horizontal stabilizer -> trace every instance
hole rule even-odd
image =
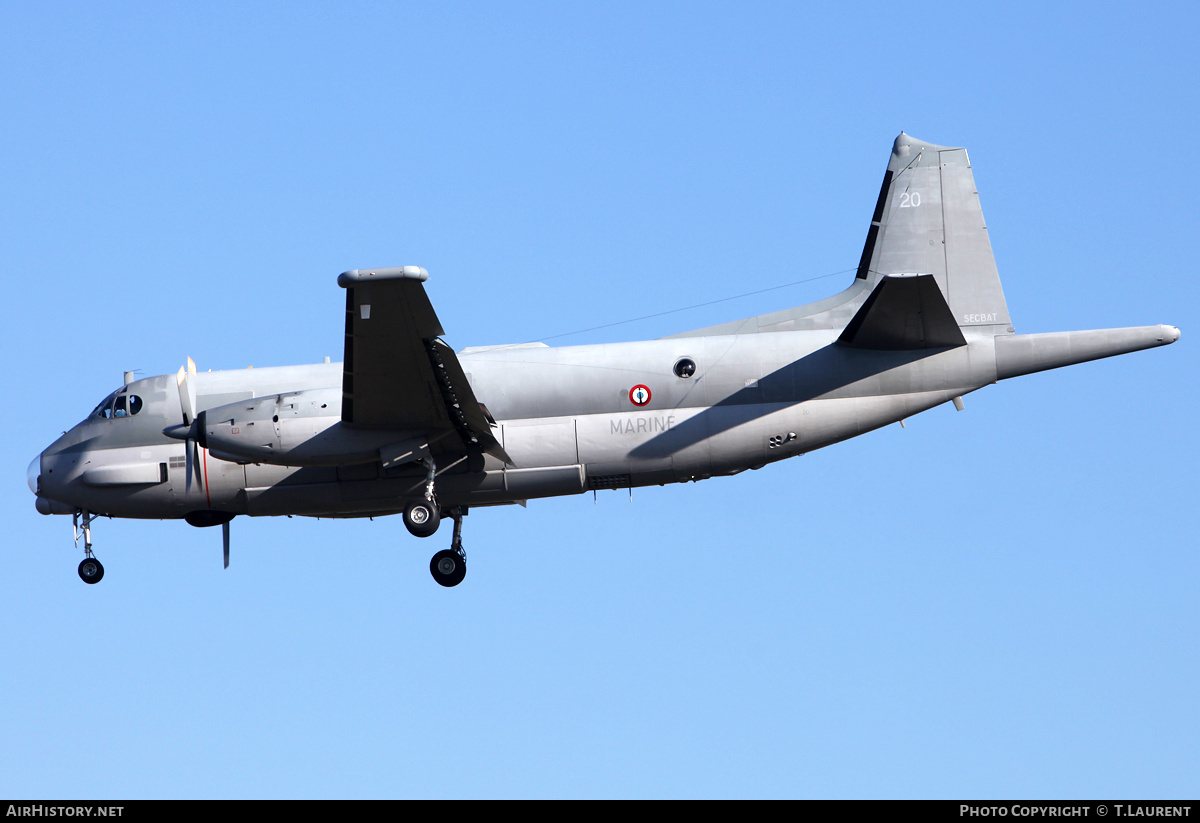
[[[878,350],[908,350],[962,346],[966,341],[933,275],[892,275],[883,277],[838,338],[838,343],[854,348]]]

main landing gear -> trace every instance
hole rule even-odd
[[[462,518],[467,512],[467,507],[456,507],[449,512],[454,522],[452,545],[450,549],[441,551],[434,555],[430,563],[430,570],[435,582],[445,587],[453,587],[462,582],[466,573],[466,555],[461,542]]]
[[[462,582],[466,573],[466,555],[462,545],[462,519],[467,513],[467,507],[454,507],[444,513],[453,519],[453,535],[451,548],[436,553],[430,561],[430,571],[436,582],[445,587],[453,587]],[[407,504],[403,516],[405,525],[414,536],[427,537],[435,533],[440,523],[443,513],[437,505],[429,500],[423,498]]]
[[[78,574],[85,583],[92,584],[98,583],[103,577],[104,569],[101,563],[94,557],[92,550],[91,531],[91,522],[98,516],[81,509],[73,515],[73,522],[75,537],[75,543],[77,548],[81,534],[80,519],[82,515],[82,535],[84,539],[85,559],[78,565]]]
[[[411,502],[406,506],[402,516],[406,527],[412,535],[422,538],[432,536],[440,526],[440,514],[438,506],[428,499],[423,498]]]
[[[425,495],[408,503],[403,512],[404,525],[412,535],[423,538],[431,536],[438,530],[442,516],[452,517],[454,524],[451,548],[436,553],[430,561],[430,571],[436,582],[444,587],[453,587],[462,582],[466,573],[466,557],[461,538],[463,516],[467,513],[467,507],[455,507],[444,511],[436,502],[434,491],[436,476],[436,466],[432,458],[424,461],[427,468]]]

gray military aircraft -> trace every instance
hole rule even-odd
[[[466,574],[461,522],[469,507],[519,503],[535,498],[727,476],[830,445],[952,401],[961,410],[963,395],[1003,379],[1173,343],[1181,332],[1168,325],[1038,334],[1014,334],[966,150],[921,142],[901,133],[894,144],[855,278],[846,290],[820,302],[650,341],[552,348],[540,343],[451,350],[422,284],[429,274],[415,266],[346,271],[337,280],[346,292],[344,362],[199,373],[190,359],[177,374],[135,380],[133,376],[30,463],[28,479],[39,513],[72,515],[85,555],[77,570],[84,582],[98,583],[104,570],[92,552],[91,527],[97,517],[180,518],[195,526],[222,526],[226,567],[229,562],[229,522],[237,515],[377,516],[400,513],[413,536],[431,537],[446,516],[454,521],[451,548],[434,554],[429,569],[441,586],[456,586]]]

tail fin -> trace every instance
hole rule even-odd
[[[675,335],[681,337],[810,329],[844,329],[886,276],[896,275],[932,275],[957,325],[961,327],[983,327],[999,335],[1011,332],[1010,319],[966,149],[938,146],[915,139],[902,132],[895,140],[854,283],[845,291],[816,303]]]
[[[895,274],[933,274],[959,326],[997,326],[996,333],[1009,333],[1010,319],[967,153],[963,148],[942,147],[911,138],[903,132],[896,138],[856,277],[869,283],[873,289],[882,277]]]

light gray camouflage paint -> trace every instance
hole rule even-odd
[[[360,516],[395,513],[424,492],[426,475],[417,458],[438,453],[437,502],[444,507],[509,503],[588,490],[681,482],[731,474],[824,447],[903,419],[1005,378],[1172,343],[1180,332],[1169,326],[1024,335],[1014,334],[965,149],[925,144],[902,133],[895,141],[857,275],[847,290],[820,302],[650,341],[569,347],[534,345],[479,347],[462,350],[449,372],[469,380],[469,389],[495,420],[491,453],[465,448],[455,432],[366,429],[342,422],[343,369],[340,363],[193,374],[197,411],[206,410],[207,448],[197,449],[197,482],[188,483],[187,442],[165,434],[184,414],[174,375],[131,381],[125,391],[143,398],[140,414],[118,419],[88,418],[58,439],[30,466],[30,481],[43,513],[86,511],[120,517],[177,518],[195,512],[264,515]],[[963,345],[891,350],[853,348],[838,338],[885,279],[899,275],[932,275],[962,334]],[[429,275],[418,267],[348,271],[338,279],[343,287],[385,288],[389,279],[419,284]],[[672,366],[684,356],[697,364],[692,377],[676,377]],[[630,392],[639,385],[649,389],[649,400],[638,406]],[[913,320],[889,316],[884,305],[882,324]]]

